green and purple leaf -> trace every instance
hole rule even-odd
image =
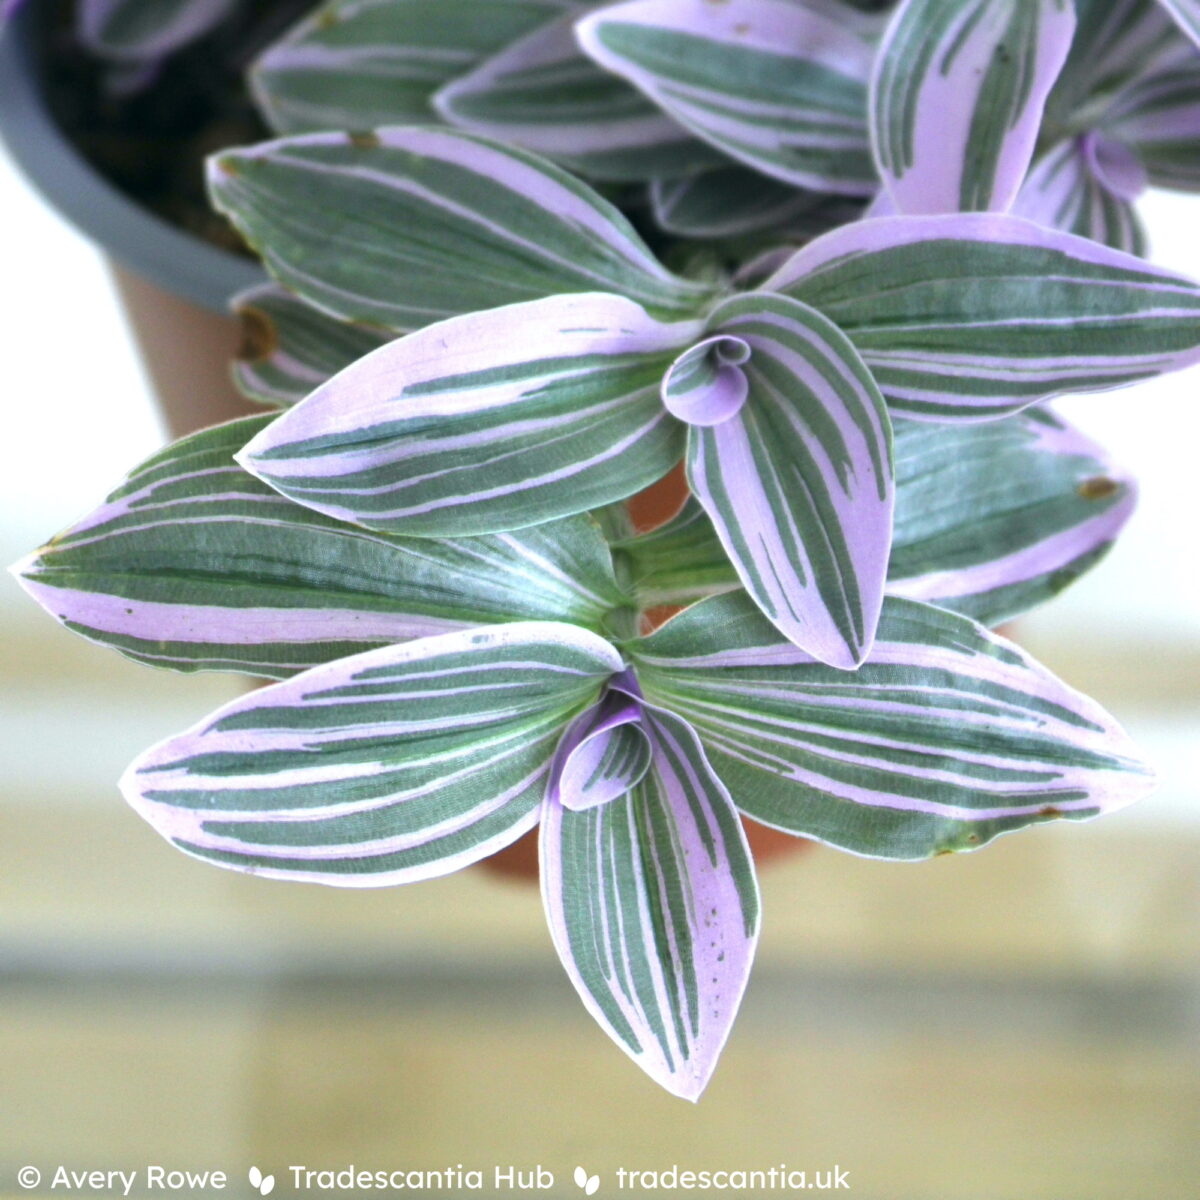
[[[617,181],[645,181],[664,174],[680,174],[723,161],[722,156],[661,111],[624,80],[602,69],[580,51],[573,32],[577,13],[570,13],[524,37],[442,88],[432,100],[441,117],[455,126],[542,154],[592,178]]]
[[[624,796],[640,783],[650,766],[652,754],[651,743],[641,725],[641,709],[636,700],[626,693],[610,688],[601,701],[577,718],[562,736],[552,765],[549,800],[558,802],[571,812],[583,812]]]
[[[1148,76],[1122,93],[1105,115],[1104,131],[1111,137],[1131,147],[1148,182],[1155,186],[1193,192],[1200,191],[1200,57],[1193,54],[1186,66]]]
[[[1145,185],[1145,169],[1128,148],[1095,132],[1076,138],[1067,139],[1050,149],[1032,169],[1013,207],[1012,214],[1047,227],[1082,236],[1139,257],[1147,251],[1146,233],[1133,203]]]
[[[76,30],[82,44],[95,53],[107,58],[133,61],[162,58],[208,33],[233,12],[239,0],[153,0],[78,0],[76,15]]]
[[[753,293],[723,303],[713,312],[709,327],[721,331],[705,360],[716,359],[705,380],[693,361],[695,349],[681,358],[663,386],[667,406],[689,424],[687,467],[690,488],[714,523],[719,538],[749,594],[784,635],[823,661],[850,670],[869,653],[881,602],[891,537],[893,497],[890,420],[874,381],[848,339],[820,313],[788,297]],[[680,373],[691,386],[683,396],[672,396]]]
[[[625,295],[659,316],[691,315],[711,299],[712,288],[676,277],[660,265],[623,215],[588,187],[547,161],[458,131],[395,127],[368,134],[312,134],[222,153],[210,161],[210,188],[215,205],[229,216],[279,282],[317,308],[341,320],[406,332],[457,315],[564,293],[604,291]]]
[[[270,877],[347,886],[376,886],[404,883],[446,874],[501,849],[537,824],[556,744],[567,723],[597,697],[605,680],[623,665],[607,642],[572,625],[522,623],[458,632],[366,652],[315,668],[228,704],[200,724],[144,753],[126,772],[121,787],[132,806],[179,849],[218,865]]]
[[[659,382],[675,354],[700,332],[699,322],[662,323],[619,295],[564,295],[456,318],[391,343],[351,366],[260,433],[238,458],[247,468],[291,499],[329,515],[375,529],[419,537],[498,533],[577,513],[632,495],[665,475],[684,453],[684,429],[661,406]]]
[[[725,154],[775,179],[820,191],[868,196],[878,186],[866,129],[867,85],[873,50],[861,33],[860,13],[841,21],[828,13],[783,0],[634,0],[605,7],[581,20],[577,27],[580,46],[601,66],[627,79],[671,117]]]
[[[896,414],[937,421],[991,419],[1057,394],[1109,389],[1188,366],[1200,359],[1200,289],[1193,282],[1121,252],[1008,215],[969,213],[944,216],[879,218],[843,227],[802,248],[763,285],[764,290],[787,293],[824,313],[851,338]]]
[[[832,670],[786,642],[744,596],[736,593],[701,601],[629,649],[647,700],[677,714],[695,728],[711,764],[744,812],[763,823],[871,857],[906,860],[977,848],[1003,833],[1057,818],[1086,819],[1135,801],[1151,787],[1150,773],[1119,726],[1097,704],[1066,686],[1015,646],[960,615],[905,599],[887,598],[871,658],[854,674]]]
[[[268,49],[253,64],[249,74],[251,92],[268,125],[278,133],[298,133],[322,130],[367,130],[383,125],[432,122],[437,118],[430,99],[440,86],[571,7],[561,0],[333,0],[320,6]]]
[[[1181,30],[1194,42],[1200,45],[1200,2],[1196,0],[1159,0],[1174,19]]]
[[[225,669],[280,678],[370,648],[494,622],[552,619],[599,631],[621,599],[605,540],[593,522],[581,516],[512,534],[452,541],[390,537],[338,522],[288,501],[236,465],[233,456],[268,420],[257,416],[210,429],[177,442],[138,467],[98,510],[15,568],[19,581],[40,605],[75,632],[150,665],[180,670]]]
[[[275,407],[291,407],[353,362],[392,340],[395,334],[333,319],[276,284],[264,284],[237,295],[231,303],[242,327],[242,341],[232,369],[239,390],[250,399]]]
[[[642,728],[653,753],[649,771],[630,793],[583,812],[573,812],[551,798],[545,805],[541,834],[542,891],[551,933],[562,962],[589,1012],[614,1041],[659,1084],[677,1096],[696,1101],[711,1076],[741,1002],[756,946],[759,926],[759,899],[753,864],[737,813],[724,786],[711,770],[694,732],[676,715],[643,705]]]
[[[915,214],[1008,209],[1017,194],[1034,151],[1047,97],[1066,59],[1076,24],[1070,0],[904,0],[896,11],[876,61],[870,96],[870,129],[877,163],[898,212]]]

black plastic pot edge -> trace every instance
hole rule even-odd
[[[0,136],[14,161],[46,201],[87,237],[100,245],[117,263],[164,290],[212,312],[226,313],[233,294],[266,280],[262,270],[253,263],[179,230],[120,192],[87,162],[52,120],[45,102],[34,51],[35,21],[45,6],[26,5],[0,33]]]

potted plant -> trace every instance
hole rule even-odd
[[[172,843],[206,862],[269,877],[356,887],[416,882],[484,859],[536,828],[545,909],[556,948],[584,1004],[614,1041],[669,1091],[695,1100],[711,1076],[747,981],[760,923],[754,861],[740,817],[858,854],[903,861],[969,850],[1034,823],[1096,816],[1142,796],[1151,774],[1114,719],[992,629],[1055,594],[1101,557],[1131,512],[1135,489],[1103,453],[1042,404],[1050,396],[1129,384],[1200,360],[1200,286],[1142,260],[1132,204],[1143,176],[1189,185],[1188,87],[1197,67],[1184,9],[1131,4],[1117,36],[1108,6],[1062,0],[904,0],[882,16],[829,0],[632,0],[614,5],[504,4],[345,1],[324,6],[257,60],[253,90],[282,136],[211,158],[210,196],[262,258],[274,281],[239,301],[250,338],[236,375],[246,395],[281,409],[192,434],[142,464],[96,511],[16,567],[32,597],[76,632],[160,668],[244,670],[275,681],[141,755],[121,782],[128,801]],[[630,500],[671,477],[687,481],[666,521],[640,521]]]

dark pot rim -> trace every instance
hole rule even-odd
[[[36,17],[45,7],[29,3],[14,16],[0,34],[0,136],[21,171],[51,206],[122,266],[172,294],[209,310],[226,313],[232,295],[265,280],[258,265],[184,232],[139,205],[117,189],[88,163],[52,120],[46,105],[35,51]]]

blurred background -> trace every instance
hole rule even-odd
[[[238,1190],[252,1161],[289,1193],[288,1169],[546,1166],[568,1196],[577,1162],[615,1191],[614,1169],[842,1168],[858,1200],[1194,1200],[1200,1181],[1200,592],[1197,585],[1199,372],[1060,406],[1142,478],[1142,506],[1123,542],[1096,572],[1016,631],[1026,647],[1120,718],[1162,772],[1161,790],[1140,806],[1091,825],[1036,828],[974,854],[917,866],[870,863],[818,847],[763,871],[765,927],[756,975],[714,1083],[696,1108],[658,1091],[587,1018],[553,956],[535,887],[472,871],[417,887],[358,893],[243,878],[176,854],[121,802],[115,780],[147,744],[189,725],[239,690],[228,676],[175,676],[139,667],[56,628],[6,576],[0,584],[0,779],[0,1194],[14,1193],[18,1166],[138,1169],[149,1163],[229,1170]],[[3,313],[5,433],[0,440],[0,556],[7,565],[86,512],[163,437],[101,258],[50,212],[0,158],[0,212],[5,230]],[[1200,202],[1153,194],[1144,207],[1159,261],[1200,277]]]

